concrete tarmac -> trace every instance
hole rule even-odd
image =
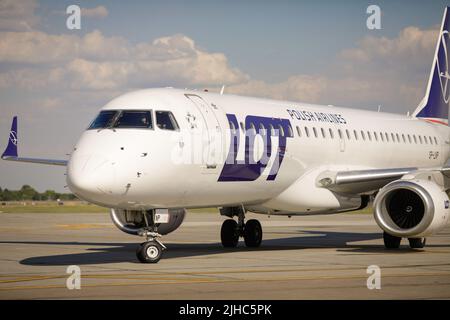
[[[168,248],[159,264],[141,264],[136,260],[135,249],[141,238],[124,234],[113,226],[108,214],[10,214],[0,213],[0,299],[374,299],[450,299],[450,226],[428,240],[425,250],[410,250],[405,239],[400,250],[384,250],[380,230],[370,215],[348,214],[289,218],[248,214],[246,219],[257,218],[262,222],[264,235],[262,246],[256,249],[247,249],[241,240],[237,249],[223,249],[220,243],[220,229],[223,218],[216,214],[201,213],[189,214],[181,228],[162,238]],[[81,290],[69,290],[66,286],[69,265],[78,265],[81,271]],[[367,268],[372,265],[379,266],[381,271],[381,289],[367,289],[368,276]]]

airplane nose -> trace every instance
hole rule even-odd
[[[113,163],[103,156],[99,155],[73,155],[68,165],[67,178],[68,186],[75,194],[88,201],[98,203],[99,200],[110,194],[114,184],[115,178],[115,173]]]

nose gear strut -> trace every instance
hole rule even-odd
[[[156,231],[158,226],[155,222],[155,210],[151,210],[147,211],[143,211],[143,215],[145,223],[145,227],[137,233],[145,238],[145,242],[141,243],[138,247],[136,251],[136,255],[139,261],[145,263],[157,263],[161,259],[163,250],[167,247],[158,239],[163,236]],[[150,222],[148,218],[148,214],[150,218]]]

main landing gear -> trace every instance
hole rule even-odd
[[[245,223],[245,212],[243,208],[239,207],[234,207],[232,208],[223,208],[220,210],[221,214],[231,218],[224,221],[221,228],[221,239],[222,245],[226,248],[232,248],[237,246],[240,237],[243,237],[247,247],[260,247],[262,240],[262,234],[263,234],[261,225],[259,221],[255,219],[250,220]],[[238,216],[238,223],[233,218],[233,216]]]
[[[399,249],[402,238],[383,232],[383,236],[384,244],[386,249]],[[415,249],[420,249],[425,247],[426,242],[426,238],[408,238],[409,242],[410,248]]]
[[[155,222],[154,212],[153,210],[149,212],[144,212],[143,217],[144,215],[145,226],[139,234],[147,240],[139,245],[136,251],[136,255],[139,261],[143,263],[157,263],[161,258],[163,252],[166,248],[162,242],[158,239],[162,236],[157,231],[157,225]]]

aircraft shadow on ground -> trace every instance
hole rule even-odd
[[[381,239],[381,233],[359,233],[299,230],[297,234],[301,236],[263,240],[261,247],[257,248],[246,248],[242,240],[237,248],[225,249],[219,242],[215,243],[167,243],[168,250],[164,252],[163,259],[193,257],[238,252],[295,250],[321,248],[334,248],[340,251],[351,253],[410,253],[411,249],[407,249],[405,242],[401,250],[387,251],[382,244],[358,244],[358,242]],[[88,246],[87,252],[31,257],[21,260],[20,263],[24,265],[39,266],[80,265],[101,264],[128,262],[138,263],[135,254],[137,243],[88,242],[41,241],[0,241],[0,244],[67,246]],[[430,247],[436,247],[449,245],[430,245]]]

